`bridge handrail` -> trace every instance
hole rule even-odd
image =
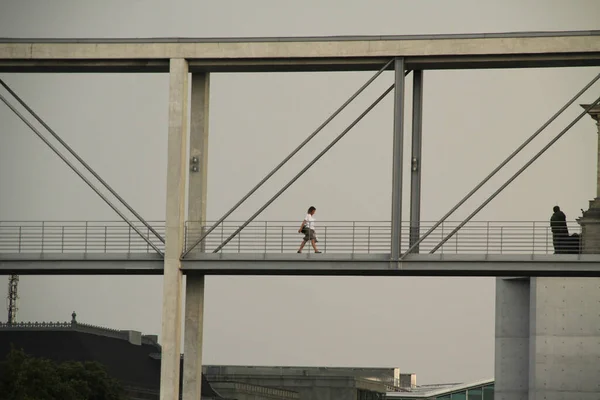
[[[152,248],[123,221],[99,221],[0,221],[0,253],[152,253]],[[519,221],[496,220],[492,221],[471,221],[440,249],[438,253],[467,254],[549,254],[554,252],[552,233],[549,221]],[[391,221],[362,220],[358,221],[338,221],[317,220],[315,225],[320,250],[327,253],[390,253]],[[303,237],[298,231],[301,221],[271,220],[257,220],[248,225],[240,234],[223,248],[220,252],[253,253],[291,253],[296,251]],[[244,221],[226,221],[203,240],[204,251],[211,252],[230,234],[241,225]],[[445,234],[458,225],[461,221],[445,221],[420,246],[420,253],[429,252]],[[187,246],[201,235],[202,231],[212,225],[212,221],[201,222],[187,221],[185,225],[185,241]],[[402,222],[402,248],[407,249],[411,230],[409,222]],[[568,232],[580,234],[580,226],[574,221],[568,221]],[[435,222],[421,220],[419,229],[421,234],[431,227]],[[165,247],[143,226],[142,230],[159,248]],[[150,221],[158,232],[164,232],[164,221]],[[305,246],[305,252],[312,252],[309,246]]]

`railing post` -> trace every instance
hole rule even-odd
[[[368,226],[368,230],[367,247],[367,252],[369,255],[370,251],[370,238],[371,226]]]
[[[444,235],[444,222],[442,222],[441,227],[442,228],[441,231],[441,237],[443,241]],[[444,253],[444,247],[442,244],[441,251],[442,256]]]
[[[459,232],[456,233],[455,244],[455,253],[457,254],[459,253],[458,249],[459,243],[458,245],[459,241],[459,235],[458,237]]]
[[[128,227],[128,253],[131,253],[131,227]]]
[[[188,235],[188,221],[185,221],[184,224],[184,236],[183,247],[183,251],[184,253],[187,249]],[[202,228],[200,233],[201,235],[202,230]]]
[[[535,232],[536,234],[535,225],[535,220],[533,223],[532,231],[533,229],[532,240],[532,254],[535,254]]]
[[[489,221],[487,221],[486,226],[486,254],[489,254],[489,246],[490,234],[490,230]]]
[[[266,255],[267,251],[267,247],[268,233],[268,223],[269,222],[265,221],[265,226],[264,247],[264,252]]]
[[[150,247],[148,241],[146,246],[147,248],[147,253],[151,252],[150,251]],[[147,229],[147,236],[150,241],[150,236],[149,234],[150,232],[148,228]]]
[[[42,225],[41,242],[41,251],[43,254],[44,250],[44,245],[45,227],[45,223],[46,222],[42,221]]]
[[[224,223],[222,223],[221,226],[221,242],[223,242],[224,238]],[[221,253],[222,251],[224,249],[221,249]]]
[[[352,254],[354,253],[355,245],[355,221],[353,221],[352,232]]]

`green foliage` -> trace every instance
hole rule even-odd
[[[45,359],[32,357],[24,353],[24,351],[12,348],[5,361],[0,364],[0,391],[3,400],[125,400],[123,390],[119,382],[109,376],[103,366],[96,362],[68,362],[58,363]]]

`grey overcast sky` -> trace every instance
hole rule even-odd
[[[350,366],[394,366],[417,375],[419,383],[467,381],[494,376],[494,279],[208,277],[206,292],[204,363],[215,364]],[[414,1],[146,1],[0,0],[0,37],[194,37],[411,34],[600,29],[600,2],[596,0]],[[434,220],[444,213],[598,72],[598,68],[425,72],[422,220]],[[164,220],[168,77],[164,75],[6,75],[1,76],[87,161],[145,217],[152,220]],[[221,74],[212,76],[208,218],[218,218],[367,79],[371,73]],[[392,103],[390,96],[336,147],[263,214],[260,219],[295,220],[302,217],[308,202],[317,205],[320,220],[385,220],[390,218]],[[0,110],[0,220],[118,220],[117,216],[2,104]],[[161,333],[161,277],[21,277],[19,321],[68,320],[75,309],[81,322],[154,334]],[[548,220],[552,206],[559,203],[572,220],[595,194],[596,139],[594,121],[586,117],[477,217],[481,220]],[[246,218],[310,159],[391,82],[392,74],[385,74],[372,88],[317,140],[231,218]],[[581,111],[578,106],[569,110],[503,173],[451,219],[464,217]],[[600,92],[598,84],[580,102],[591,102]],[[6,284],[1,284],[0,295],[6,297]]]

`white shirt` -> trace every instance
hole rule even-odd
[[[303,219],[306,221],[305,226],[307,226],[309,229],[313,229],[314,231],[315,218],[310,214],[306,214],[305,218]]]

